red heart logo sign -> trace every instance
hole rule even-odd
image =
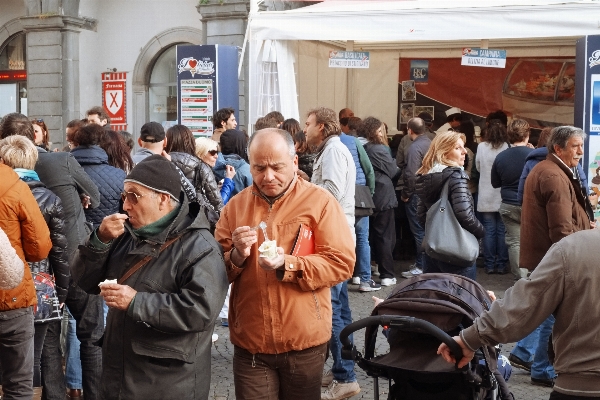
[[[198,62],[196,61],[198,60],[193,59],[189,61],[188,64],[192,69],[196,69],[195,68]]]

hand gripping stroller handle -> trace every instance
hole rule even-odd
[[[340,340],[343,346],[342,351],[342,358],[354,360],[360,356],[356,348],[349,339],[349,335],[356,331],[369,326],[376,325],[397,329],[407,332],[420,332],[434,337],[444,343],[449,347],[457,362],[464,356],[461,348],[452,337],[438,327],[427,321],[412,317],[385,315],[380,316],[374,316],[365,318],[347,325],[340,333]]]

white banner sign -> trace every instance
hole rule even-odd
[[[336,51],[329,51],[329,68],[369,68],[370,54],[369,52]]]
[[[501,68],[505,68],[506,64],[506,50],[483,49],[477,48],[463,48],[461,65],[466,66],[484,67]]]

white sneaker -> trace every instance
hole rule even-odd
[[[397,282],[396,278],[383,278],[382,280],[381,278],[380,285],[383,286],[391,286],[396,284]]]
[[[356,381],[352,382],[345,383],[341,383],[335,380],[334,379],[322,395],[321,393],[321,400],[337,400],[346,399],[352,397],[360,392],[360,386]]]
[[[214,333],[213,335],[212,333],[212,340],[213,344],[217,339],[218,341],[218,336],[219,338],[218,334]]]
[[[416,276],[417,276],[423,273],[422,269],[419,268],[413,265],[412,265],[409,271],[402,272],[401,275],[405,278],[410,278]]]
[[[322,377],[322,387],[328,387],[334,379],[333,374],[331,369],[329,369]]]
[[[353,277],[351,283],[353,285],[360,285],[361,281],[360,283],[360,277]]]

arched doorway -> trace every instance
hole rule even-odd
[[[144,123],[151,121],[161,122],[165,121],[177,121],[177,84],[175,64],[175,46],[179,44],[193,44],[198,45],[203,44],[203,35],[200,29],[189,27],[179,27],[167,30],[153,37],[142,50],[135,65],[132,78],[133,123],[130,130],[136,139],[139,135],[139,130]]]
[[[4,115],[12,112],[18,112],[27,115],[27,92],[26,49],[26,37],[25,33],[21,32],[12,36],[0,46],[0,115]]]

